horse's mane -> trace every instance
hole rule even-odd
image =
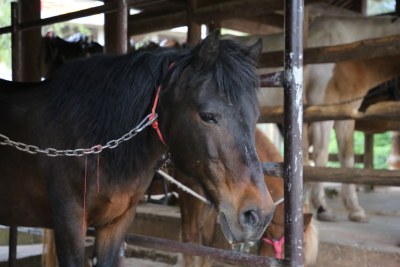
[[[127,132],[139,123],[150,111],[158,85],[163,84],[164,88],[175,85],[183,70],[194,60],[199,47],[177,51],[173,49],[158,49],[152,52],[141,51],[121,56],[109,56],[101,55],[68,63],[61,67],[54,76],[48,79],[46,91],[48,105],[46,113],[47,120],[46,124],[55,128],[64,125],[72,129],[64,128],[75,142],[60,145],[59,149],[89,147],[116,139]],[[246,55],[247,49],[229,40],[221,40],[219,54],[212,69],[213,78],[222,94],[233,104],[241,97],[247,94],[255,96],[258,85],[258,77],[255,72],[254,62]],[[141,158],[147,154],[145,135],[140,134],[131,140],[129,145],[122,145],[112,151],[106,152],[109,170],[118,176],[129,173],[137,168]],[[174,62],[172,69],[168,68]]]
[[[220,93],[226,97],[230,104],[236,104],[238,99],[245,94],[252,96],[255,94],[259,86],[259,79],[256,73],[256,66],[254,61],[250,57],[246,56],[248,52],[247,48],[231,40],[221,40],[219,46],[219,51],[217,60],[211,69],[213,80],[217,83],[217,87],[220,91]],[[176,81],[182,71],[193,59],[194,55],[198,52],[199,46],[197,46],[189,55],[175,65],[174,66],[175,71],[171,75],[172,81]],[[258,103],[254,103],[254,105],[258,105]]]

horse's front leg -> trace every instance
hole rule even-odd
[[[313,148],[312,159],[317,167],[325,167],[327,163],[328,159],[329,151],[328,152],[329,145],[330,133],[333,126],[333,121],[325,121],[323,122],[317,122],[311,124],[312,135],[311,141]],[[324,221],[335,221],[336,217],[328,206],[326,200],[323,184],[316,182],[311,183],[311,201],[314,206],[317,210],[317,219]]]
[[[341,167],[345,167],[349,168],[354,167],[354,135],[355,123],[352,119],[351,121],[335,121],[335,131],[338,144],[339,154],[339,158],[341,165]],[[345,206],[349,212],[349,220],[359,222],[367,222],[368,218],[363,208],[359,205],[355,184],[343,184],[341,190],[341,194],[343,202]]]
[[[80,267],[84,266],[85,256],[85,238],[82,232],[82,220],[76,218],[82,218],[82,213],[80,212],[78,207],[72,207],[68,208],[69,204],[64,204],[64,207],[59,209],[59,212],[55,214],[54,218],[54,233],[57,255],[59,267]],[[70,212],[61,212],[61,210],[70,210]]]
[[[132,222],[134,217],[135,212],[135,208],[133,207],[128,210],[121,216],[115,221],[107,225],[100,227],[96,227],[94,253],[92,261],[92,265],[98,267],[111,267],[109,266],[119,267],[123,266],[122,257],[120,257],[120,249],[129,226]]]

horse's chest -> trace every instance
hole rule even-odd
[[[137,202],[136,197],[128,195],[119,195],[117,196],[113,196],[106,199],[103,199],[96,204],[94,208],[91,212],[90,221],[97,225],[102,225],[111,224],[117,221],[128,212],[133,212],[132,208],[134,207]]]

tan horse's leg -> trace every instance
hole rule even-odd
[[[201,233],[202,244],[206,246],[213,246],[215,235],[217,224],[217,216],[218,216],[217,212],[213,209],[209,207],[207,207],[203,203],[203,208],[201,213],[201,217],[200,228],[199,230]],[[200,267],[207,267],[211,266],[211,264],[209,260],[203,257],[200,261]]]
[[[339,158],[342,167],[354,167],[354,129],[355,123],[353,119],[348,121],[335,121],[335,131],[338,144],[339,154]],[[342,199],[345,206],[349,212],[349,220],[359,222],[367,222],[368,218],[365,213],[364,209],[359,205],[355,185],[353,184],[343,184],[342,186],[341,193]]]
[[[328,160],[329,150],[328,152],[330,133],[333,125],[333,121],[327,121],[323,122],[312,123],[311,127],[312,133],[312,137],[311,141],[313,148],[312,159],[317,167],[325,167]],[[317,210],[317,219],[324,221],[334,221],[336,220],[335,216],[332,211],[327,205],[325,195],[324,188],[322,183],[311,183],[311,201]]]
[[[204,203],[185,192],[178,190],[181,215],[182,237],[182,241],[186,243],[200,244],[203,245],[211,245],[215,229],[216,220],[211,222],[204,219],[207,213],[208,208],[206,208]],[[195,256],[184,255],[183,259],[184,261],[184,266],[191,267],[195,267],[200,266],[205,267],[210,265],[209,261]],[[175,175],[183,182],[186,181],[186,184],[190,183],[190,188],[198,193],[202,191],[199,185],[187,181],[191,178],[184,177],[180,173]]]

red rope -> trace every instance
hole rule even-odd
[[[157,93],[156,94],[154,103],[152,108],[152,112],[149,118],[150,122],[154,117],[156,112],[156,108],[158,103],[159,96],[161,89],[161,85],[159,85],[157,89]],[[155,129],[161,141],[165,146],[166,144],[166,143],[163,138],[162,134],[159,128],[158,122],[156,119],[152,124],[153,129]],[[169,65],[168,69],[171,70],[175,63],[173,62]]]
[[[159,85],[157,91],[155,98],[155,100],[152,108],[152,112],[150,116],[149,115],[149,120],[151,120],[154,118],[156,109],[158,102],[159,96],[161,89],[161,85]],[[165,146],[166,144],[164,140],[161,132],[159,128],[158,122],[156,119],[152,124],[153,129],[155,129],[161,141]]]
[[[100,153],[98,154],[97,163],[97,192],[99,195],[100,191],[100,173],[99,169],[100,161]]]

